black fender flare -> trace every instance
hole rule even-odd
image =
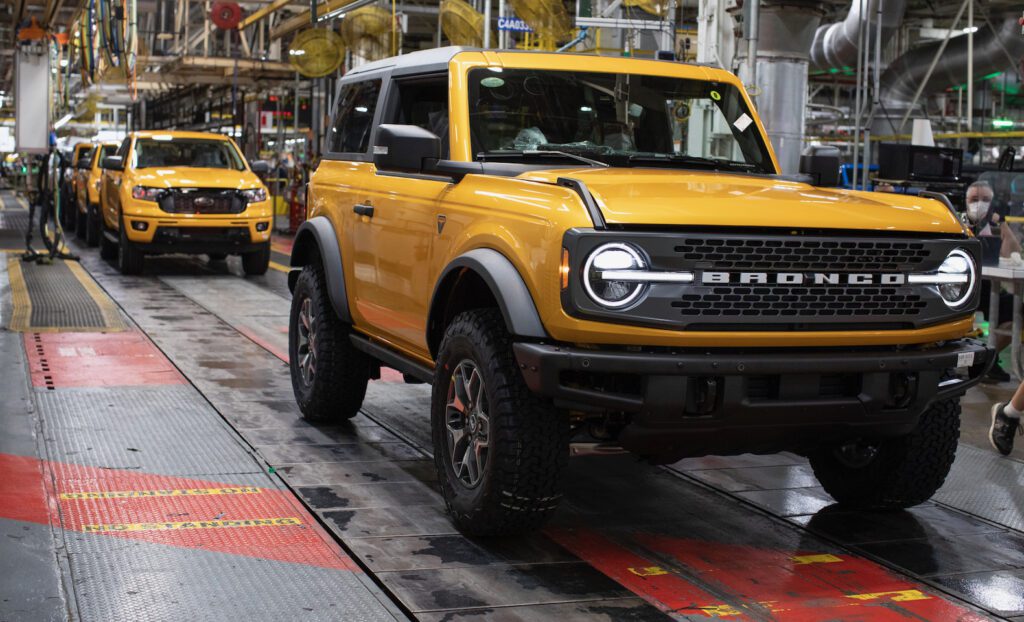
[[[303,223],[297,231],[293,245],[290,261],[291,268],[300,268],[313,262],[318,255],[324,269],[328,293],[332,306],[340,319],[347,323],[351,323],[352,319],[349,307],[340,247],[331,221],[326,216],[317,216]],[[293,292],[300,270],[291,270],[288,276],[289,290]]]
[[[537,339],[547,339],[548,335],[539,316],[530,291],[516,267],[501,253],[493,249],[479,248],[467,252],[453,259],[445,268],[438,279],[431,297],[428,315],[428,344],[431,340],[429,333],[434,320],[438,315],[444,313],[444,303],[442,289],[454,274],[462,270],[471,270],[482,278],[496,300],[510,333],[514,336]]]

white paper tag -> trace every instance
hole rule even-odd
[[[753,119],[744,112],[733,124],[740,132],[744,131],[753,123]]]
[[[975,354],[974,352],[963,352],[958,354],[957,363],[957,368],[966,367],[970,367],[974,364]]]
[[[390,149],[386,146],[376,145],[373,148],[374,155],[388,155]]]

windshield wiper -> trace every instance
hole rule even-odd
[[[629,164],[640,163],[677,163],[685,165],[692,165],[710,168],[716,170],[728,170],[749,172],[758,171],[757,165],[744,162],[680,154],[666,154],[662,155],[631,155],[628,160]]]
[[[477,158],[482,161],[486,161],[489,158],[497,158],[501,159],[528,156],[553,156],[562,157],[575,160],[593,166],[608,167],[609,164],[577,154],[555,150],[530,150],[526,151],[485,152],[478,153]]]

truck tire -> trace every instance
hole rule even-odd
[[[121,219],[119,231],[119,242],[117,246],[117,253],[118,267],[122,275],[139,275],[143,272],[144,260],[144,254],[138,249],[137,245],[128,239],[126,233],[126,225]]]
[[[78,212],[76,216],[75,237],[80,240],[85,241],[87,236],[88,222],[89,221],[88,212],[84,213]]]
[[[371,362],[368,356],[354,347],[349,339],[350,329],[335,313],[328,296],[323,268],[316,263],[303,267],[295,286],[291,303],[289,338],[289,364],[294,395],[304,418],[309,421],[318,423],[349,419],[358,414],[364,399],[370,375]]]
[[[268,242],[264,247],[256,251],[243,254],[242,259],[243,271],[248,276],[260,276],[266,274],[269,267],[271,252],[270,244]]]
[[[457,527],[466,534],[482,536],[505,536],[525,533],[539,528],[557,507],[561,497],[561,479],[568,462],[569,420],[528,390],[513,357],[511,339],[499,309],[478,309],[459,314],[448,326],[437,359],[431,401],[431,422],[435,465],[446,506]]]
[[[960,432],[960,406],[959,397],[933,403],[922,415],[916,428],[906,436],[882,440],[855,453],[855,458],[834,447],[812,453],[809,457],[815,475],[826,491],[840,504],[859,509],[892,510],[908,508],[928,500],[943,484],[954,461]]]
[[[86,244],[90,247],[95,247],[100,244],[103,238],[103,225],[98,206],[90,206],[87,208],[86,223]],[[111,259],[113,255],[109,256],[104,256],[105,259]]]

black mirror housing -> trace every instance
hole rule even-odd
[[[833,147],[810,147],[800,156],[800,173],[811,176],[813,185],[824,187],[837,187],[840,183],[840,155],[838,149]]]
[[[109,156],[102,159],[101,164],[101,168],[107,170],[123,171],[124,168],[122,156]]]
[[[265,160],[257,160],[250,163],[250,168],[255,175],[262,177],[266,177],[271,171],[270,163]]]
[[[78,169],[85,169],[89,168],[90,160],[91,162],[91,157],[87,156],[83,156],[78,159],[75,166]]]
[[[423,172],[427,160],[439,160],[441,151],[441,138],[429,131],[414,125],[383,124],[378,127],[375,144],[373,148],[373,162],[378,170],[417,173]]]

